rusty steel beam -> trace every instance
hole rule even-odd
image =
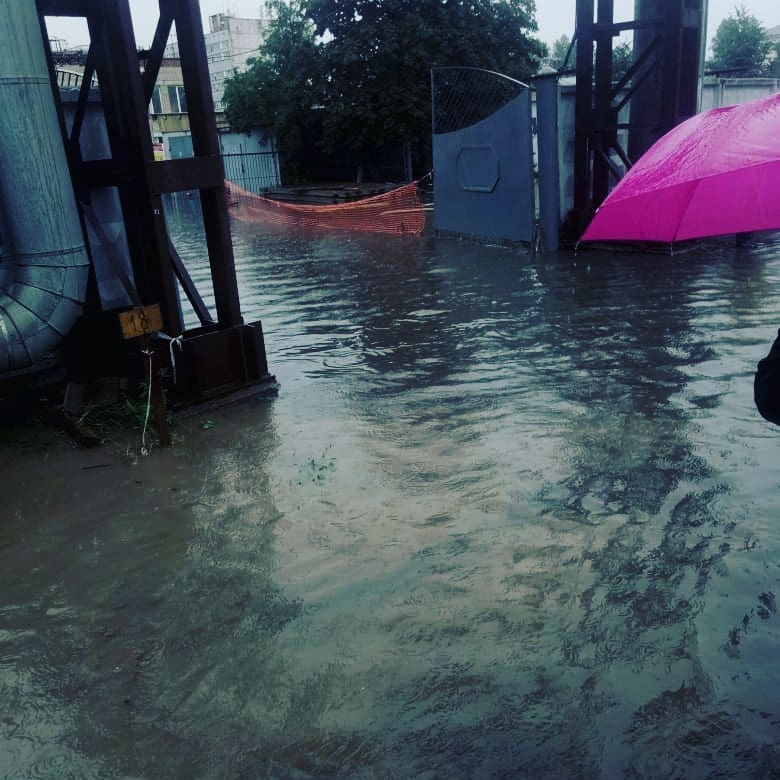
[[[175,21],[194,152],[195,156],[213,156],[221,158],[213,106],[207,60],[198,3],[194,0],[161,0],[160,6],[164,13],[171,13]],[[220,185],[200,189],[200,199],[213,284],[218,321],[231,326],[243,323],[241,316],[223,175]]]
[[[102,0],[37,0],[37,6],[40,15],[71,17],[87,17],[100,12],[103,5]]]
[[[156,27],[155,34],[151,48],[147,54],[143,76],[144,98],[147,106],[151,100],[154,88],[159,72],[164,52],[173,22],[173,18],[168,7],[161,8],[161,14]]]
[[[574,214],[580,230],[585,228],[589,220],[589,213],[591,206],[591,175],[589,131],[592,120],[592,109],[594,0],[577,0],[576,9],[576,33],[577,44],[575,102],[574,177]]]
[[[593,204],[600,204],[609,192],[610,174],[615,171],[609,164],[609,153],[617,141],[615,130],[606,129],[617,123],[617,114],[612,105],[612,75],[613,37],[617,34],[614,28],[614,0],[598,0],[597,13],[597,24],[594,28],[594,37],[596,41],[593,119],[590,132],[592,146],[598,152],[592,157],[593,173]]]
[[[148,164],[150,180],[153,192],[160,194],[200,189],[221,188],[224,183],[224,171],[221,156],[202,156],[191,158],[182,158],[173,160],[157,161]]]

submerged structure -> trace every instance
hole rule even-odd
[[[0,380],[37,375],[58,367],[70,381],[87,382],[96,377],[131,371],[141,345],[163,366],[169,361],[171,338],[178,344],[176,380],[169,388],[172,401],[185,405],[224,396],[270,382],[260,321],[244,324],[240,309],[220,155],[197,0],[161,0],[159,20],[151,50],[138,54],[127,0],[40,0],[36,3],[1,0],[0,45],[0,196],[2,203],[0,282]],[[176,26],[194,150],[193,158],[155,161],[147,111],[169,33]],[[199,291],[169,238],[161,196],[178,191],[199,192],[212,290]],[[65,101],[57,85],[46,29],[46,16],[84,17],[89,29],[90,43],[79,91]],[[199,320],[199,327],[185,330],[181,304],[186,298]]]

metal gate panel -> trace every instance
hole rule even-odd
[[[534,185],[530,91],[526,85],[496,73],[469,68],[459,69],[434,69],[432,76],[434,126],[433,143],[434,180],[434,227],[438,234],[454,234],[474,238],[519,243],[533,241],[535,220]]]

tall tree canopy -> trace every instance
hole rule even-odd
[[[249,68],[226,81],[223,99],[227,121],[235,131],[246,132],[257,126],[265,126],[284,147],[294,149],[302,143],[310,121],[310,108],[321,99],[321,48],[315,44],[314,24],[305,15],[302,0],[271,0],[267,7],[275,17],[258,57],[249,60]]]
[[[553,42],[550,54],[547,60],[549,66],[559,71],[566,65],[566,72],[574,71],[576,67],[576,56],[577,48],[565,34]],[[627,41],[622,41],[613,45],[613,64],[612,73],[613,81],[619,81],[632,65],[633,59],[633,44]],[[595,50],[594,53],[593,51],[595,64]]]
[[[318,0],[297,0],[291,5],[275,2],[276,16],[268,42],[247,73],[236,76],[225,90],[226,113],[231,125],[244,130],[253,115],[255,124],[266,124],[277,132],[295,123],[300,128],[307,124],[301,116],[317,106],[322,124],[322,139],[325,150],[349,147],[357,159],[369,163],[376,151],[409,142],[418,161],[430,140],[430,68],[437,66],[472,66],[495,70],[526,82],[537,69],[547,47],[531,35],[536,29],[534,0]]]
[[[615,45],[613,49],[613,70],[612,75],[613,81],[619,81],[627,72],[630,68],[633,62],[633,44],[625,41]]]
[[[740,76],[760,76],[767,73],[769,53],[772,47],[767,31],[758,19],[747,11],[743,5],[735,8],[735,14],[726,18],[719,24],[712,43],[713,59],[707,64],[709,70],[733,73]]]
[[[768,70],[768,75],[776,78],[780,78],[780,42],[778,42],[773,44],[770,57],[770,62]]]
[[[565,64],[568,71],[576,69],[576,46],[572,46],[572,40],[565,34],[552,43],[552,47],[548,61],[549,66],[559,71]]]

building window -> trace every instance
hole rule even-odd
[[[162,104],[160,90],[159,86],[155,86],[153,92],[152,97],[150,103],[150,112],[153,114],[162,114]]]
[[[168,85],[168,96],[172,114],[173,113],[187,113],[187,107],[185,91],[183,86],[175,85]]]

